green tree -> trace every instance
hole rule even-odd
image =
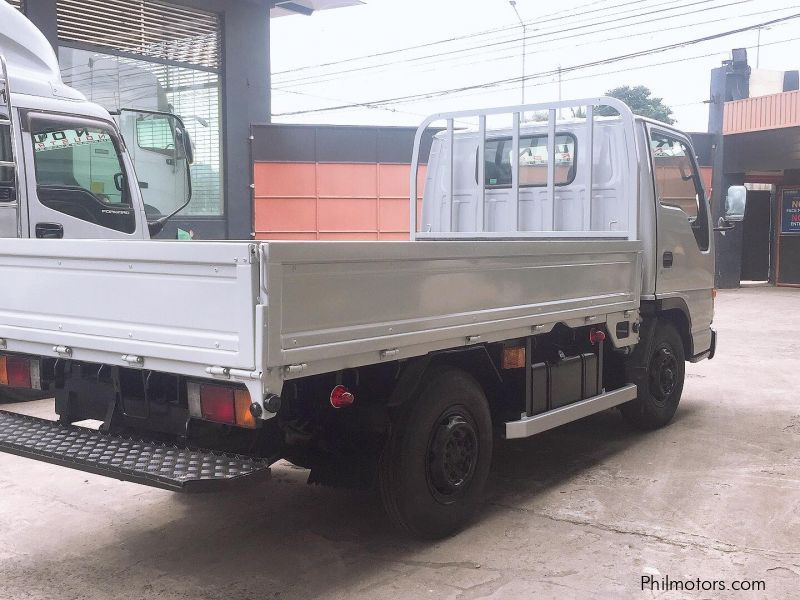
[[[642,85],[632,87],[626,85],[609,90],[606,95],[616,98],[626,103],[630,108],[634,114],[654,119],[671,125],[676,121],[670,116],[674,113],[668,106],[664,104],[662,98],[652,97],[650,89]],[[614,110],[609,107],[599,107],[598,113],[607,116],[618,114]]]

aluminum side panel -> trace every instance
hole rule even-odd
[[[251,251],[254,246],[245,242],[176,242],[93,240],[0,240],[0,323],[0,338],[6,338],[9,351],[32,351],[38,345],[41,354],[55,356],[53,346],[70,346],[74,358],[121,365],[122,354],[143,356],[145,367],[196,374],[200,367],[216,366],[255,369],[255,309],[258,292],[258,268]]]
[[[532,325],[606,314],[639,307],[641,244],[635,241],[579,241],[383,242],[272,242],[263,245],[266,289],[269,297],[267,324],[267,366],[272,368],[293,364],[338,361],[338,368],[381,361],[381,351],[398,349],[393,359],[422,354],[435,349],[467,344],[467,336],[481,336],[480,342],[529,334]]]

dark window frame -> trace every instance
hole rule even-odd
[[[47,188],[47,184],[41,185],[38,180],[36,161],[36,154],[34,147],[35,123],[39,122],[52,123],[54,127],[69,128],[91,127],[107,130],[108,134],[116,153],[123,175],[123,184],[124,188],[121,192],[121,202],[117,203],[105,202],[89,190],[85,190],[96,198],[97,202],[108,207],[108,210],[129,210],[132,226],[122,228],[99,223],[93,223],[79,217],[73,217],[112,231],[116,231],[129,235],[133,235],[137,232],[139,225],[137,215],[137,208],[134,202],[136,196],[126,175],[128,171],[128,164],[125,160],[124,152],[125,146],[124,142],[118,134],[115,123],[101,118],[87,117],[61,113],[35,110],[28,110],[21,115],[24,125],[23,129],[30,141],[33,163],[33,169],[37,190],[36,196],[39,203],[44,207],[49,208],[39,197],[38,188],[43,187]],[[51,208],[69,216],[72,215],[61,210]]]
[[[709,224],[710,207],[700,175],[699,166],[690,140],[676,132],[657,127],[649,127],[647,133],[649,155],[651,163],[653,186],[655,201],[661,206],[677,208],[687,216],[687,221],[695,238],[698,247],[701,252],[709,252],[711,245],[711,234]],[[658,181],[656,173],[656,157],[653,151],[652,143],[654,134],[662,135],[672,140],[683,144],[692,167],[692,178],[697,194],[698,208],[696,218],[692,219],[682,208],[676,205],[662,202],[659,196]]]
[[[572,132],[555,132],[555,140],[562,136],[570,138],[573,144],[573,150],[572,163],[569,170],[569,177],[567,181],[563,182],[554,182],[554,187],[562,187],[570,185],[574,182],[577,174],[578,154],[578,143],[577,138]],[[519,137],[521,148],[523,140],[533,140],[539,138],[548,139],[548,134],[526,134]],[[484,182],[484,189],[510,189],[513,184],[489,184]],[[503,136],[499,137],[486,138],[485,143],[498,142],[513,141],[513,136]],[[475,163],[475,182],[477,185],[479,178],[479,152],[476,150]],[[520,184],[518,188],[542,188],[547,187],[547,183],[542,184]],[[499,151],[504,146],[497,146]],[[483,160],[486,161],[486,155]]]

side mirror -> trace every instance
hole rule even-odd
[[[718,225],[713,230],[721,232],[723,236],[728,231],[734,228],[735,224],[744,220],[746,205],[747,190],[745,186],[730,186],[725,199],[725,211],[724,216],[719,218]]]

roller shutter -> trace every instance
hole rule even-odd
[[[107,48],[140,56],[168,61],[177,64],[219,71],[221,61],[220,15],[191,8],[147,0],[57,0],[58,36],[64,42],[93,46],[97,48]]]

